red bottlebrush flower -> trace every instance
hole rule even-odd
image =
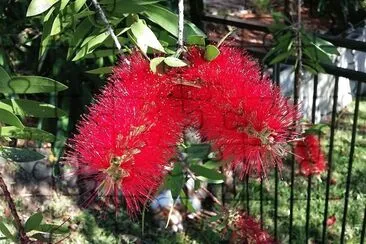
[[[247,214],[243,212],[235,212],[229,216],[229,227],[232,231],[231,236],[230,243],[237,243],[260,244],[271,244],[275,243],[274,239],[270,235],[269,233],[262,229],[257,221]]]
[[[296,142],[295,149],[296,160],[299,164],[301,174],[307,176],[315,174],[320,174],[326,170],[326,161],[324,155],[322,151],[320,142],[318,136],[311,134],[305,136],[303,141]]]
[[[335,224],[336,223],[336,219],[335,215],[333,215],[329,217],[328,218],[326,222],[326,225],[329,226],[331,226]]]
[[[114,196],[114,203],[118,204],[118,197],[121,192],[125,200],[128,211],[133,214],[139,211],[141,204],[145,203],[160,185],[165,172],[165,167],[174,153],[175,145],[181,131],[181,125],[175,122],[181,120],[174,104],[166,101],[169,90],[169,85],[162,84],[159,77],[150,71],[149,62],[136,52],[128,59],[124,60],[114,69],[114,73],[94,104],[90,106],[89,112],[78,125],[78,132],[71,141],[71,149],[66,159],[72,166],[76,168],[76,172],[79,176],[95,182],[95,186],[89,199],[92,200],[95,196],[106,197],[110,195]]]
[[[190,67],[181,69],[180,76],[182,80],[200,85],[199,92],[192,93],[191,97],[200,104],[196,106],[203,115],[203,119],[201,127],[203,133],[221,152],[223,159],[232,162],[232,166],[238,171],[241,177],[247,174],[255,172],[259,174],[264,173],[269,166],[274,166],[281,163],[281,159],[285,156],[288,150],[288,142],[292,141],[297,135],[293,127],[293,121],[299,119],[299,114],[295,106],[282,96],[278,87],[274,86],[268,78],[262,78],[257,64],[239,50],[234,48],[222,47],[219,56],[211,62],[205,61],[203,51],[196,48],[189,50],[187,58],[190,62]]]

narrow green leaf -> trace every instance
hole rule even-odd
[[[197,176],[201,176],[207,178],[207,179],[216,180],[223,180],[225,179],[224,175],[213,169],[206,168],[204,165],[200,165],[194,164],[196,165],[191,165],[190,168]]]
[[[291,52],[283,52],[285,53],[281,53],[276,56],[271,60],[269,64],[272,65],[276,63],[278,63],[286,59],[290,56],[291,56]]]
[[[177,39],[169,34],[167,31],[164,30],[160,32],[159,36],[159,40],[160,40],[167,43],[169,47],[170,46],[174,46],[175,47],[177,43]]]
[[[46,243],[50,241],[49,240],[46,236],[45,234],[40,233],[36,233],[31,236],[31,237],[42,242],[42,243]]]
[[[179,163],[175,163],[173,170],[168,174],[165,180],[164,186],[166,189],[170,189],[172,194],[173,199],[175,199],[179,196],[180,192],[184,185],[184,177],[182,165],[178,162]]]
[[[157,58],[153,58],[150,62],[150,68],[154,74],[155,73],[156,73],[158,65],[162,63],[163,62],[165,58],[163,57],[155,57]]]
[[[67,226],[62,225],[44,224],[40,224],[35,230],[47,233],[58,234],[66,234],[70,232],[70,231],[67,227]]]
[[[220,53],[219,49],[216,46],[212,45],[207,45],[206,47],[204,56],[207,61],[211,61],[217,58]]]
[[[28,17],[37,15],[42,13],[49,9],[52,6],[57,2],[60,0],[32,0],[29,6],[28,7],[26,15]]]
[[[14,240],[15,238],[10,232],[9,230],[3,222],[0,222],[0,230],[1,232],[6,238]]]
[[[46,77],[36,76],[18,76],[12,77],[9,81],[5,83],[1,82],[0,85],[0,93],[5,93],[10,94],[15,93],[20,94],[43,93],[58,92],[67,89],[67,86],[52,79]]]
[[[70,1],[71,0],[61,0],[60,9],[61,10],[63,10]]]
[[[85,56],[85,58],[91,58],[93,59],[101,57],[115,56],[120,53],[119,52],[119,51],[115,49],[106,49],[104,50],[95,50],[91,53]]]
[[[194,45],[205,46],[205,37],[197,35],[192,35],[187,37],[187,44],[190,45]]]
[[[138,20],[138,21],[132,24],[131,27],[131,31],[134,36],[135,36],[137,44],[141,50],[142,52],[146,53],[149,46],[150,47],[161,52],[165,53],[165,51],[163,47],[160,43],[155,35],[151,30],[142,20]]]
[[[37,228],[38,228],[41,223],[43,219],[43,214],[38,212],[29,217],[25,223],[24,226],[25,231],[28,232]]]
[[[23,139],[40,141],[45,142],[52,142],[55,140],[55,136],[52,134],[43,130],[36,128],[30,127],[26,127],[22,129],[19,128],[14,126],[3,126],[1,127],[0,128],[0,137],[7,137],[19,139]]]
[[[72,60],[72,61],[76,61],[82,58],[86,55],[91,53],[94,49],[103,44],[103,43],[109,36],[110,35],[108,31],[103,32],[103,33],[85,38],[81,46],[82,47]]]
[[[206,159],[208,155],[210,152],[211,148],[210,144],[192,144],[184,151],[188,154],[188,158],[195,159],[202,159],[202,160]]]
[[[179,196],[180,196],[181,203],[183,203],[183,205],[187,208],[188,212],[194,212],[196,211],[193,207],[189,197],[188,198],[184,191],[183,188],[180,192]]]
[[[137,5],[148,5],[158,3],[166,0],[129,0],[129,2],[134,4]],[[125,3],[125,0],[103,0],[99,3],[104,4],[116,4],[116,2],[121,2]]]
[[[37,101],[22,99],[2,99],[4,100],[0,100],[0,108],[2,108],[8,110],[9,106],[13,107],[11,108],[13,109],[9,111],[17,115],[33,117],[44,118],[52,118],[61,117],[67,115],[64,111],[50,104],[38,102]]]
[[[17,162],[31,162],[40,160],[45,158],[45,156],[39,153],[28,149],[24,149],[9,147],[3,147],[1,148],[0,149],[0,156],[12,161]]]
[[[59,34],[61,31],[61,26],[62,24],[59,13],[54,19],[52,25],[50,34],[51,36]]]
[[[10,79],[10,77],[3,67],[0,66],[0,84],[2,83],[6,84]]]
[[[145,9],[144,14],[153,22],[159,25],[164,29],[173,35],[173,36],[178,37],[178,15],[161,6],[157,5],[149,5],[143,8]],[[187,37],[193,35],[197,35],[205,37],[207,36],[198,28],[193,23],[186,21],[185,20],[184,33],[184,37]]]
[[[86,71],[86,73],[93,74],[107,74],[112,73],[113,66],[107,66],[109,67],[105,67],[97,68],[92,70]]]
[[[173,67],[182,67],[187,66],[187,63],[180,59],[173,56],[169,56],[164,59],[164,61],[168,66]]]
[[[5,124],[15,126],[22,129],[24,128],[24,126],[17,116],[11,112],[8,111],[0,108],[0,122],[4,123]]]

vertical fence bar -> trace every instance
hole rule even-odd
[[[276,241],[278,238],[278,223],[277,219],[278,215],[278,185],[279,181],[278,176],[278,167],[276,167],[275,170],[275,179],[274,200],[274,217],[273,215],[274,223],[274,237]],[[273,78],[275,82],[275,83],[279,88],[280,84],[280,64],[275,64],[274,67],[273,74]]]
[[[294,198],[294,192],[295,164],[295,157],[293,152],[291,162],[291,178],[290,199],[290,206],[289,227],[289,243],[291,244],[292,242],[293,219]],[[294,91],[294,104],[298,106],[299,95],[300,91],[301,75],[301,68],[302,70],[301,63],[301,59],[296,66],[295,69]],[[295,117],[293,123],[296,129],[297,126],[297,122]],[[297,58],[301,58],[301,52],[300,50],[300,54]],[[292,148],[292,151],[294,151],[294,148]],[[302,44],[297,44],[300,45]]]
[[[200,29],[203,29],[202,21],[201,20],[201,16],[203,15],[204,5],[203,0],[189,0],[190,12],[191,21],[197,25]]]
[[[250,204],[249,187],[249,176],[247,175],[245,179],[246,193],[246,211],[248,214],[249,216],[250,212],[250,208],[249,204]]]
[[[262,230],[263,228],[263,177],[261,177],[260,180],[260,223]]]
[[[308,177],[307,195],[306,214],[305,234],[306,238],[305,240],[307,241],[309,238],[309,229],[310,221],[311,201],[311,193],[312,177],[310,174]],[[314,124],[316,119],[316,110],[317,108],[316,103],[317,97],[318,81],[318,77],[319,76],[315,75],[314,76],[313,83],[314,81],[313,88],[313,92],[312,111],[311,120],[312,124]]]
[[[365,207],[364,216],[362,228],[361,233],[361,239],[360,244],[364,244],[365,242],[364,243],[365,239],[366,225],[366,205]]]
[[[349,156],[348,168],[346,184],[346,188],[344,206],[342,224],[341,236],[340,243],[344,243],[345,232],[347,217],[348,206],[349,196],[351,181],[352,172],[353,160],[355,148],[356,135],[357,131],[357,126],[359,110],[360,96],[361,86],[362,82],[358,81],[357,82],[356,99],[355,106],[353,122],[352,130],[351,145]]]
[[[339,77],[337,76],[335,80],[333,99],[333,105],[331,122],[330,141],[329,147],[328,162],[327,184],[326,187],[325,205],[324,212],[323,224],[322,237],[322,243],[326,243],[327,221],[328,211],[329,191],[330,191],[331,177],[332,166],[333,154],[334,141],[335,131],[336,116],[338,97],[338,89]]]

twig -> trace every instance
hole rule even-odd
[[[179,0],[178,5],[178,48],[182,49],[183,47],[183,43],[184,25],[184,0]]]
[[[184,50],[184,45],[183,41],[184,35],[184,0],[179,0],[178,5],[178,39],[177,43],[178,47],[177,48],[176,57],[179,57],[180,55]]]
[[[18,230],[20,238],[20,243],[22,244],[26,244],[31,243],[31,242],[25,231],[18,214],[16,209],[15,204],[6,185],[4,181],[1,172],[0,174],[0,187],[2,190],[4,194],[4,197],[8,205],[15,222],[17,230]]]
[[[115,45],[119,52],[121,52],[121,45],[111,26],[106,17],[106,16],[97,0],[91,0],[94,6],[97,11],[97,12],[100,16],[104,24],[106,25],[107,29],[115,44]]]

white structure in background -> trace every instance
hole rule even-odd
[[[333,105],[333,95],[335,80],[335,76],[321,73],[318,76],[318,84],[316,105],[315,122],[316,124],[325,119],[331,114]],[[364,72],[366,71],[366,65],[365,61],[366,57],[366,52],[357,51],[343,48],[338,48],[340,55],[335,58],[335,64],[339,67]],[[299,100],[301,104],[301,109],[305,118],[311,121],[311,117],[314,91],[314,76],[308,72],[304,72],[302,79],[301,88],[299,96]],[[339,77],[337,112],[349,105],[352,101],[352,95],[356,92],[352,92],[355,86],[355,82],[343,77]],[[285,69],[281,70],[280,77],[280,85],[282,93],[286,96],[293,96],[293,89],[294,73],[293,66],[285,66]],[[346,37],[349,39],[366,42],[366,27],[356,29]],[[366,86],[363,85],[361,94],[366,94]]]

